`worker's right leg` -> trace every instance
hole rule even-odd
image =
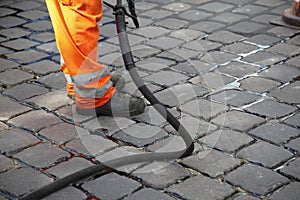
[[[145,104],[141,99],[131,97],[121,94],[115,95],[115,89],[112,85],[111,76],[106,66],[102,65],[97,62],[97,48],[99,33],[99,29],[96,22],[102,18],[102,4],[101,0],[46,0],[48,8],[54,29],[57,45],[65,63],[65,69],[69,74],[74,85],[77,111],[81,114],[90,115],[135,115],[144,112]]]

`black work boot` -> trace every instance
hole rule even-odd
[[[140,114],[144,112],[146,106],[144,101],[140,98],[133,97],[119,92],[117,91],[113,96],[107,103],[102,106],[90,109],[84,109],[76,108],[78,114],[82,115],[95,116],[107,116],[124,117],[128,117]]]

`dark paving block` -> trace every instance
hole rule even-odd
[[[19,2],[9,5],[10,7],[15,8],[22,10],[29,10],[40,7],[41,5],[39,3],[32,1],[28,1],[26,2]]]
[[[203,61],[211,63],[220,65],[223,64],[227,63],[238,58],[239,56],[232,54],[224,52],[218,51],[212,51],[207,53],[200,59],[203,60]]]
[[[205,11],[193,10],[190,10],[183,12],[178,15],[179,17],[180,18],[181,18],[188,21],[199,21],[204,19],[212,15],[211,13],[203,12]]]
[[[37,131],[41,129],[58,123],[62,121],[57,117],[42,110],[35,110],[37,111],[32,111],[27,113],[11,119],[10,121],[9,119],[9,123],[13,124],[16,126],[21,127],[27,129],[29,129],[33,131]]]
[[[174,48],[184,43],[183,42],[182,40],[181,40],[169,37],[162,37],[154,39],[148,41],[146,44],[153,47],[163,50],[167,50],[173,48]]]
[[[46,52],[50,54],[55,54],[59,53],[59,52],[57,48],[56,42],[54,41],[52,42],[45,43],[36,47],[39,50]]]
[[[256,35],[246,39],[247,42],[253,43],[258,45],[267,46],[272,45],[276,43],[277,43],[283,39],[276,37],[264,34],[259,34],[257,35]]]
[[[271,52],[258,51],[257,53],[253,54],[250,55],[242,59],[242,61],[250,62],[251,63],[258,64],[263,66],[267,66],[275,64],[286,59],[286,57],[281,55],[270,53]]]
[[[1,122],[0,123],[0,132],[4,130],[7,130],[9,128],[5,123]]]
[[[300,122],[300,113],[298,113],[289,118],[284,121],[285,123],[296,127],[300,127],[299,120]]]
[[[39,43],[31,41],[27,39],[19,38],[21,39],[12,40],[5,42],[2,43],[3,46],[16,50],[19,50],[26,49],[30,48],[39,44]]]
[[[289,182],[289,179],[279,174],[268,169],[251,164],[247,164],[230,173],[226,176],[225,180],[234,185],[242,188],[252,193],[259,195],[264,195],[268,193]]]
[[[138,147],[142,147],[144,146],[152,143],[167,136],[167,134],[163,129],[153,126],[142,124],[136,124],[120,131],[113,135],[113,137],[124,142],[132,144]]]
[[[247,35],[251,34],[256,33],[262,29],[266,28],[266,26],[258,23],[250,22],[244,21],[246,22],[240,22],[231,26],[228,27],[228,29],[234,32],[243,34],[247,34]]]
[[[188,77],[182,74],[176,72],[170,71],[160,71],[162,72],[155,73],[145,78],[145,80],[151,82],[162,85],[170,86],[180,82],[184,81],[188,79]]]
[[[46,20],[37,20],[39,21],[34,21],[30,23],[28,23],[22,26],[24,26],[24,27],[29,29],[33,31],[43,31],[50,30],[52,29],[52,25],[50,21]]]
[[[134,147],[124,146],[122,146],[106,152],[103,154],[96,157],[96,160],[104,164],[110,168],[110,164],[107,162],[111,160],[120,158],[133,155],[144,153],[145,152],[140,151]],[[124,165],[116,168],[117,171],[125,172],[128,174],[135,170],[141,166],[145,164],[144,162],[142,163],[136,163]],[[111,167],[115,168],[116,167],[111,166]]]
[[[204,62],[199,60],[190,60],[187,62],[181,63],[177,65],[173,66],[172,65],[172,69],[174,69],[178,71],[190,74],[194,74],[198,75],[200,74],[209,72],[213,67],[214,69],[214,65],[209,63]]]
[[[273,122],[271,121],[252,130],[249,133],[254,136],[264,140],[267,141],[274,143],[278,145],[282,144],[291,139],[295,137],[299,136],[300,132],[299,130],[283,124],[281,124],[277,122]]]
[[[236,200],[259,200],[259,198],[254,197],[244,194],[242,194],[233,199]]]
[[[199,97],[207,93],[206,89],[200,86],[196,86],[191,84],[179,84],[181,85],[176,85],[167,89],[161,91],[157,93],[155,93],[155,95],[162,103],[171,107],[180,106],[186,102],[194,98]]]
[[[214,32],[214,31],[219,29],[225,27],[225,25],[221,23],[209,21],[201,21],[197,23],[190,26],[189,28],[196,30],[201,31],[208,33],[210,33]]]
[[[255,163],[259,163],[266,167],[271,168],[275,167],[293,157],[293,154],[283,148],[277,147],[279,146],[272,145],[266,142],[258,142],[256,143],[243,149],[235,155],[241,158],[246,159],[250,161]]]
[[[299,46],[300,44],[299,39],[300,39],[299,35],[298,35],[294,37],[290,40],[288,42]]]
[[[247,18],[247,16],[234,13],[229,12],[225,12],[223,13],[219,13],[221,14],[217,15],[211,19],[218,21],[228,24],[233,24],[231,23],[237,22],[243,19]]]
[[[229,45],[225,45],[225,46],[221,48],[222,51],[227,52],[234,54],[245,56],[246,55],[253,51],[257,50],[258,48],[258,47],[251,44],[241,42],[237,42]],[[234,61],[233,63],[235,63]],[[242,64],[241,62],[240,64]]]
[[[167,191],[171,193],[175,193],[177,195],[186,199],[200,200],[205,199],[207,200],[224,199],[229,196],[231,196],[234,192],[234,191],[231,187],[227,185],[211,179],[207,177],[201,175],[197,175],[184,181],[184,182],[174,185],[167,189]]]
[[[140,58],[140,59],[142,58],[151,57],[155,55],[160,53],[161,51],[162,50],[145,45],[138,45],[133,47],[132,46],[132,51],[134,56]]]
[[[60,67],[59,69],[58,64],[49,60],[45,60],[31,64],[23,66],[22,67],[22,68],[33,72],[37,74],[47,74],[52,72],[56,72],[60,70]]]
[[[101,44],[101,41],[98,45],[98,55],[100,56],[105,55],[109,53],[115,52],[119,50],[119,47],[115,45],[109,43],[103,42]]]
[[[71,159],[61,163],[45,171],[46,172],[51,174],[59,178],[62,178],[72,174],[81,170],[89,167],[93,165],[91,162],[83,158],[77,157],[75,157]]]
[[[241,35],[240,35],[227,31],[217,31],[219,32],[215,32],[207,37],[209,38],[207,39],[218,42],[225,44],[229,44],[235,42],[236,42],[243,39],[245,37]]]
[[[254,141],[251,137],[245,134],[236,131],[228,130],[218,130],[204,137],[199,140],[200,143],[203,143],[210,147],[214,148],[219,149],[226,152],[231,153],[236,151],[244,146],[245,146],[249,144]]]
[[[285,27],[281,26],[277,26],[275,27],[270,29],[266,32],[273,34],[278,37],[285,38],[294,36],[295,34],[299,32],[300,31],[296,29],[292,29]]]
[[[230,128],[234,130],[245,131],[251,129],[251,128],[264,122],[264,119],[260,117],[246,113],[237,111],[231,111],[220,115],[211,121],[214,123],[218,124],[218,125]]]
[[[246,5],[241,7],[240,7],[233,10],[232,11],[233,13],[237,13],[251,15],[257,14],[262,12],[266,10],[267,8],[262,6],[250,5]]]
[[[20,84],[13,87],[4,91],[3,94],[9,96],[18,100],[22,100],[30,98],[34,96],[45,94],[47,91],[48,93],[48,89],[33,84],[23,83],[24,84]]]
[[[136,177],[142,181],[145,184],[153,188],[162,189],[171,185],[177,181],[189,176],[189,173],[181,166],[177,164],[172,164],[165,162],[154,162],[141,168],[135,171],[134,171],[132,175]]]
[[[298,46],[290,44],[284,43],[278,43],[276,44],[270,48],[267,49],[267,51],[278,53],[288,56],[292,56],[300,53],[300,50]]]
[[[44,144],[39,144],[35,146],[29,148],[21,152],[14,155],[14,157],[30,165],[35,167],[42,168],[48,167],[57,162],[63,159],[70,157],[70,154],[64,151],[59,148],[55,147],[48,143],[42,143]]]
[[[73,125],[65,123],[61,123],[41,130],[39,133],[39,134],[48,139],[52,142],[54,142],[59,145],[60,145],[69,141],[79,135],[78,130],[81,130]]]
[[[147,188],[138,191],[131,195],[130,195],[126,198],[123,200],[142,200],[140,199],[147,200],[174,200],[174,198],[172,198],[169,196],[163,193],[152,189]]]
[[[0,64],[1,66],[0,71],[3,71],[7,69],[10,69],[18,67],[18,64],[15,62],[5,59],[0,58]]]
[[[291,162],[286,166],[281,169],[280,168],[280,172],[287,176],[291,177],[299,181],[300,179],[300,158],[297,158]]]
[[[293,58],[292,58],[287,61],[286,60],[286,64],[292,65],[293,66],[299,68],[300,56],[298,56]]]
[[[11,70],[7,70],[1,73],[0,74],[0,82],[5,85],[12,85],[24,82],[25,81],[32,79],[34,76],[34,75],[23,71],[18,69],[15,69]]]
[[[0,34],[4,36],[8,39],[12,39],[22,37],[30,34],[30,32],[25,30],[25,29],[18,27],[14,27],[16,28],[8,28],[0,30]]]
[[[207,151],[202,151],[195,155],[183,159],[182,163],[202,173],[207,174],[211,177],[215,178],[216,177],[224,174],[241,165],[241,160],[235,158],[230,155],[225,154],[221,152],[213,150],[205,150]]]
[[[182,111],[198,118],[198,117],[208,120],[221,113],[225,112],[229,108],[225,105],[224,105],[212,102],[207,100],[202,99],[198,99],[189,102],[181,106],[180,108]]]
[[[13,160],[8,158],[3,155],[0,155],[0,164],[1,162],[0,169],[0,173],[4,172],[13,168],[14,168],[15,165]]]
[[[258,77],[249,77],[245,79],[241,81],[240,80],[241,85],[241,89],[242,88],[246,90],[258,93],[264,93],[269,91],[280,85],[280,83],[269,79]]]
[[[76,139],[74,139],[66,144],[65,146],[66,150],[73,152],[77,154],[79,154],[87,156],[92,156],[92,153],[87,150],[86,146],[85,146],[80,138]]]
[[[61,72],[57,72],[59,73],[53,73],[40,77],[36,80],[37,82],[45,85],[50,88],[57,89],[65,88],[66,84],[66,79],[63,73]]]
[[[110,136],[121,129],[124,129],[135,123],[133,120],[123,117],[111,117],[102,116],[93,119],[83,124],[83,126],[85,129],[93,131],[93,132],[99,129],[100,131],[101,129],[103,130],[107,133],[105,134]]]
[[[256,4],[268,7],[275,7],[280,5],[284,3],[284,1],[280,0],[259,0],[255,1],[255,3]]]
[[[0,55],[8,54],[13,52],[13,50],[3,47],[0,47]]]
[[[151,10],[141,13],[142,16],[151,17],[149,18],[156,19],[162,19],[169,16],[173,14],[173,12],[165,10],[164,10],[155,9]]]
[[[45,108],[46,108],[49,110],[55,110],[59,108],[64,106],[71,105],[73,102],[73,100],[72,100],[68,97],[67,96],[65,89],[61,89],[63,90],[58,90],[44,94],[45,95],[42,95],[28,99],[25,101],[33,105],[36,105],[36,107]]]
[[[289,82],[294,80],[292,79],[298,75],[296,74],[300,74],[300,70],[296,68],[290,67],[283,65],[275,65],[265,70],[258,74],[260,75],[260,76],[272,79],[275,79],[280,81],[284,83],[285,82]]]
[[[270,95],[274,97],[280,101],[293,104],[296,104],[300,102],[300,93],[299,89],[300,83],[298,80],[297,82],[291,83],[291,84],[279,89],[277,89],[271,92]]]
[[[26,11],[18,13],[17,15],[28,19],[30,20],[34,20],[41,19],[48,16],[48,13],[40,10],[28,10],[30,11]]]
[[[18,103],[13,101],[6,97],[2,96],[0,96],[0,104],[2,105],[0,108],[0,120],[7,120],[18,115],[28,111],[31,110],[31,109],[21,105],[21,104]]]
[[[13,154],[27,147],[31,146],[41,141],[39,140],[28,132],[25,131],[20,129],[12,129],[10,130],[4,131],[0,133],[0,139],[1,137],[0,144],[0,150],[6,154],[9,155]]]
[[[0,9],[1,15],[0,13],[0,17],[2,17],[16,13],[16,11],[8,8],[1,7]]]
[[[233,106],[238,107],[249,104],[254,102],[260,98],[260,96],[249,93],[243,91],[237,90],[226,90],[226,91],[211,95],[210,98],[211,99],[213,100],[224,104]]]
[[[178,29],[180,30],[173,31],[169,36],[180,39],[187,42],[203,37],[206,34],[204,33],[203,32],[190,29]]]
[[[261,14],[263,15],[259,15],[257,16],[252,18],[251,20],[259,23],[269,24],[269,22],[279,17],[277,16],[279,15],[265,14]]]
[[[292,140],[285,146],[293,150],[298,152],[299,154],[300,150],[300,138],[296,138],[298,139]]]
[[[20,169],[15,169],[5,173],[1,174],[0,175],[0,186],[1,190],[9,193],[15,196],[20,196],[33,191],[46,185],[47,185],[54,181],[48,177],[47,176],[40,173],[31,168],[18,168]]]
[[[17,52],[14,53],[5,55],[10,59],[11,59],[15,60],[20,63],[23,64],[31,63],[31,62],[39,60],[47,57],[48,55],[44,53],[38,51],[32,50],[26,50]]]
[[[210,12],[215,12],[220,13],[230,9],[234,7],[233,5],[219,2],[212,2],[214,3],[209,3],[202,5],[198,7],[199,9],[204,10]]]
[[[157,25],[168,29],[172,29],[175,30],[180,29],[187,26],[189,23],[189,22],[184,20],[171,18],[167,18],[161,21],[156,22],[155,25]]]
[[[173,59],[177,61],[177,62],[184,61],[189,60],[187,59],[195,58],[201,54],[198,52],[197,52],[183,48],[175,48],[169,51],[173,58],[174,57]],[[159,56],[162,54],[158,55]]]
[[[289,115],[297,110],[297,108],[286,104],[275,102],[277,101],[269,100],[265,100],[263,101],[246,108],[247,111],[262,116],[269,118],[278,118]]]
[[[186,145],[184,141],[181,136],[171,135],[165,139],[158,141],[151,145],[147,146],[147,150],[153,152],[171,152],[183,150],[185,149]]]
[[[9,28],[18,26],[23,24],[27,22],[23,19],[19,17],[11,16],[5,16],[7,17],[2,17],[0,20],[0,26],[4,28]]]
[[[285,199],[294,200],[298,200],[300,195],[300,189],[299,191],[300,185],[300,183],[298,182],[293,182],[279,190],[275,192],[270,196],[269,197],[270,200],[280,200]]]
[[[185,44],[184,43],[183,47],[189,49],[202,53],[204,53],[214,49],[217,49],[222,46],[222,44],[215,42],[213,42],[206,40],[199,39]]]
[[[185,116],[179,119],[180,123],[186,128],[189,133],[193,138],[198,138],[196,137],[202,136],[212,131],[215,131],[217,128],[218,127],[214,125],[205,121],[201,120],[197,118],[192,117],[188,115]]]
[[[183,3],[178,3],[176,2],[169,4],[165,6],[162,7],[171,11],[180,12],[184,11],[192,7],[191,6],[191,5]]]
[[[141,187],[141,184],[133,180],[128,178],[114,173],[110,173],[100,177],[92,181],[87,182],[82,185],[82,187],[90,193],[94,195],[98,198],[105,200],[112,200],[119,199],[129,194],[130,194],[136,190]]]
[[[85,200],[87,197],[85,193],[73,187],[70,186],[53,193],[46,197],[41,200],[56,200],[60,199],[63,200],[72,199],[81,200]]]
[[[194,84],[198,84],[202,85],[206,88],[211,90],[223,88],[229,83],[234,81],[235,79],[221,74],[212,72],[208,72],[208,73],[201,74],[200,76],[195,77],[192,79],[189,80]]]
[[[168,34],[170,31],[169,30],[162,27],[148,26],[146,27],[144,27],[134,30],[133,33],[143,37],[149,38],[150,39],[162,36]]]

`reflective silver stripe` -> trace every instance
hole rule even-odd
[[[107,75],[111,73],[107,67],[103,67],[105,68],[99,70],[95,72],[84,74],[74,75],[76,76],[71,76],[73,83],[77,86],[83,86],[88,83],[101,79],[102,77]]]
[[[99,98],[104,96],[110,88],[112,86],[112,82],[109,80],[105,85],[100,88],[80,88],[74,87],[76,92],[80,97],[87,98]]]

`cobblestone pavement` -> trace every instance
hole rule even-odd
[[[299,110],[300,96],[300,83],[294,78],[299,76],[300,50],[300,30],[271,25],[269,21],[279,18],[283,10],[290,7],[292,1],[276,0],[163,0],[137,0],[136,5],[142,28],[134,29],[129,19],[129,37],[140,74],[157,97],[162,100],[187,128],[194,139],[196,149],[192,156],[171,162],[140,163],[128,165],[69,187],[51,195],[45,199],[85,199],[92,196],[105,200],[145,200],[170,199],[208,200],[212,199],[243,200],[269,199],[276,200],[300,200],[300,194],[300,114]],[[66,97],[64,77],[59,67],[59,55],[56,47],[51,23],[43,0],[0,0],[0,7],[0,132],[0,199],[14,199],[76,171],[109,159],[147,151],[173,151],[184,147],[182,140],[164,119],[158,115],[152,106],[148,106],[145,114],[131,118],[115,118],[107,117],[91,118],[76,115],[73,111],[74,103]],[[124,92],[140,95],[122,67],[112,11],[104,6],[99,47],[99,61],[124,74],[127,80]]]

